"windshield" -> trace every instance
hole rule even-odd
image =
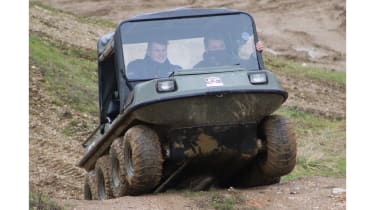
[[[244,14],[236,14],[234,15],[225,15],[202,17],[130,22],[125,23],[121,27],[121,34],[124,58],[126,69],[126,75],[129,80],[137,80],[167,77],[177,70],[188,70],[207,67],[230,66],[239,66],[251,70],[258,70],[259,68],[255,48],[254,35],[250,17]]]

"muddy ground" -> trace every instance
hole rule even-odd
[[[342,179],[334,179],[328,178],[317,177],[313,178],[296,180],[285,183],[264,187],[257,187],[249,189],[215,189],[208,192],[201,192],[196,195],[185,192],[174,193],[176,192],[153,195],[147,195],[135,197],[128,196],[110,200],[100,201],[81,201],[76,200],[72,201],[58,201],[63,205],[78,209],[86,210],[99,209],[156,209],[160,210],[175,209],[182,209],[186,210],[197,209],[214,209],[216,203],[217,209],[225,209],[222,204],[219,208],[220,200],[235,198],[232,207],[236,209],[250,210],[263,209],[267,210],[282,209],[345,209],[346,204],[345,187],[345,181]]]
[[[250,1],[220,1],[168,0],[161,3],[157,1],[128,1],[112,0],[104,1],[42,0],[43,3],[70,13],[54,12],[35,5],[30,7],[30,31],[35,32],[45,37],[71,45],[95,50],[97,38],[101,35],[114,30],[114,28],[81,22],[77,16],[93,16],[109,20],[116,23],[135,14],[179,7],[227,7],[249,11],[255,18],[259,35],[266,45],[265,53],[291,58],[309,65],[316,65],[340,71],[345,71],[345,16],[345,2],[336,0],[328,1],[287,0],[283,1],[270,0]],[[86,125],[80,127],[94,128],[98,119],[74,111],[68,106],[59,106],[53,103],[49,94],[43,87],[44,79],[40,69],[41,67],[30,65],[29,91],[30,95],[30,138],[29,142],[30,190],[34,192],[40,192],[56,199],[68,209],[201,209],[214,208],[210,205],[212,198],[211,191],[199,197],[189,196],[182,192],[134,197],[126,197],[104,201],[81,201],[84,171],[75,165],[83,153],[81,143],[87,135],[87,130],[83,130],[63,142],[63,127],[73,119]],[[236,207],[240,209],[309,209],[346,209],[346,194],[339,189],[346,189],[345,179],[315,177],[300,179],[267,187],[240,190],[236,189],[213,190],[225,196],[234,195],[241,198],[241,202],[236,203]],[[337,118],[345,118],[345,89],[309,80],[296,80],[286,75],[280,75],[281,82],[291,95],[286,105],[325,116]]]

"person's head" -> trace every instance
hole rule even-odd
[[[159,40],[157,41],[152,41],[148,43],[147,52],[147,56],[148,56],[154,61],[160,63],[164,63],[167,59],[167,46],[168,42],[163,40]]]
[[[233,58],[229,52],[228,51],[225,40],[221,35],[215,34],[204,38],[205,51],[203,55],[203,59],[211,63],[212,66],[227,65],[231,64],[232,62],[232,58]]]
[[[226,45],[224,39],[224,38],[221,34],[215,33],[216,34],[211,34],[207,36],[204,38],[204,42],[205,50],[208,51],[223,51],[226,49]]]

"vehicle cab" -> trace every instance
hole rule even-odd
[[[263,63],[261,55],[255,48],[255,44],[258,40],[255,25],[253,19],[249,14],[239,11],[224,9],[177,9],[156,13],[145,14],[134,17],[119,24],[115,32],[104,36],[98,41],[98,59],[100,122],[103,125],[113,120],[119,113],[123,112],[129,96],[137,84],[151,80],[171,77],[177,72],[184,74],[202,74],[227,67],[233,66],[247,70],[255,71],[263,69]],[[152,42],[162,42],[162,53],[166,58],[166,62],[176,67],[162,70],[163,66],[144,61],[150,60],[150,46]],[[212,78],[211,85],[217,85],[221,83]],[[168,81],[160,86],[160,88],[168,88]],[[143,65],[132,65],[135,63],[142,64],[142,62],[147,64]]]

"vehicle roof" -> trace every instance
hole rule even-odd
[[[145,13],[138,15],[126,20],[126,21],[123,22],[136,21],[146,20],[159,19],[163,19],[174,18],[185,17],[200,16],[217,15],[234,14],[243,13],[243,12],[236,10],[229,9],[223,8],[213,8],[209,9],[205,8],[178,8],[176,9],[168,10],[159,12],[151,13]]]

